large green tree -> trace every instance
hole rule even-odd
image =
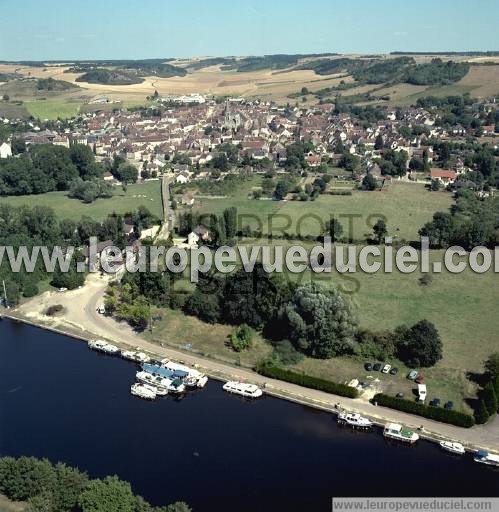
[[[121,480],[116,476],[107,477],[103,480],[94,480],[90,481],[85,491],[80,495],[79,504],[83,512],[134,512],[135,504],[135,498],[129,483]]]
[[[410,367],[430,367],[436,364],[442,357],[442,344],[439,333],[433,323],[426,320],[421,320],[403,333],[397,345],[397,353],[399,358]]]
[[[320,358],[328,358],[339,355],[353,353],[355,345],[354,336],[358,327],[357,312],[352,302],[335,287],[328,288],[313,282],[297,287],[289,304],[283,308],[282,314],[287,324],[289,338],[298,349],[313,357]]]

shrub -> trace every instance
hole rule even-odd
[[[474,418],[470,415],[462,412],[427,406],[423,404],[393,397],[380,393],[373,397],[372,402],[378,405],[421,416],[430,419],[466,428],[472,427],[475,423]]]
[[[420,278],[419,279],[419,284],[422,286],[429,286],[431,285],[433,280],[431,275],[429,274],[425,274]]]
[[[296,350],[292,343],[288,340],[282,340],[274,345],[273,355],[281,364],[286,365],[296,364],[301,361],[305,357],[302,353]]]
[[[30,298],[36,296],[39,292],[38,286],[36,282],[29,282],[24,286],[23,291],[23,296],[27,298]]]
[[[260,374],[268,377],[277,379],[313,389],[315,389],[337,395],[352,398],[358,398],[358,393],[357,389],[350,387],[346,385],[323,379],[303,374],[298,373],[273,366],[264,363],[257,365],[256,371]]]
[[[488,413],[491,416],[497,413],[498,407],[498,402],[495,391],[495,387],[493,382],[488,382],[485,386],[483,390],[481,391],[480,396],[483,400],[485,404]]]
[[[330,191],[326,193],[330,195],[343,196],[350,196],[352,195],[352,191],[350,190],[330,190]]]
[[[242,324],[234,330],[234,331],[230,336],[230,345],[236,352],[240,352],[247,349],[251,347],[252,340],[253,336],[253,332],[251,328],[246,324]]]
[[[478,406],[475,412],[475,420],[477,424],[484,424],[488,421],[490,416],[489,415],[486,405],[483,399],[479,399]]]
[[[62,313],[64,308],[63,307],[63,306],[59,304],[57,305],[53,305],[48,307],[45,313],[48,316],[54,316],[57,314]]]

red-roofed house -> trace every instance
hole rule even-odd
[[[448,170],[437,168],[430,168],[430,176],[432,180],[438,180],[444,183],[453,183],[456,181],[457,173],[453,170]]]

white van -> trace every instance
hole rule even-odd
[[[426,398],[427,392],[426,385],[424,384],[418,384],[418,397],[419,401],[424,402]]]

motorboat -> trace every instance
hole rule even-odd
[[[102,340],[89,340],[88,343],[89,348],[109,355],[115,355],[120,352],[119,348],[113,345]]]
[[[439,444],[442,449],[451,453],[456,454],[462,455],[465,454],[465,449],[463,445],[461,443],[448,441],[441,441]]]
[[[491,466],[499,467],[499,455],[492,454],[487,451],[483,450],[480,450],[475,453],[474,460],[476,462]]]
[[[228,392],[240,395],[244,397],[253,398],[257,398],[263,396],[263,391],[257,386],[253,384],[250,384],[237,381],[229,381],[224,384],[223,389]]]
[[[132,395],[145,399],[151,400],[155,399],[157,395],[157,391],[154,387],[147,384],[137,383],[132,385],[130,390]]]
[[[140,371],[136,373],[136,379],[140,382],[152,386],[158,390],[158,395],[163,396],[167,394],[170,386],[172,382],[170,379],[164,378],[144,371]],[[166,391],[163,393],[162,391]]]
[[[350,413],[346,411],[338,413],[338,423],[347,425],[356,428],[370,428],[373,424],[368,418],[364,417],[357,413]]]
[[[393,423],[389,423],[385,425],[383,433],[384,436],[388,438],[412,444],[419,440],[419,435],[412,430],[400,424]]]
[[[138,351],[122,350],[121,352],[121,356],[125,359],[142,364],[143,363],[149,363],[151,359],[150,358],[147,354]]]

